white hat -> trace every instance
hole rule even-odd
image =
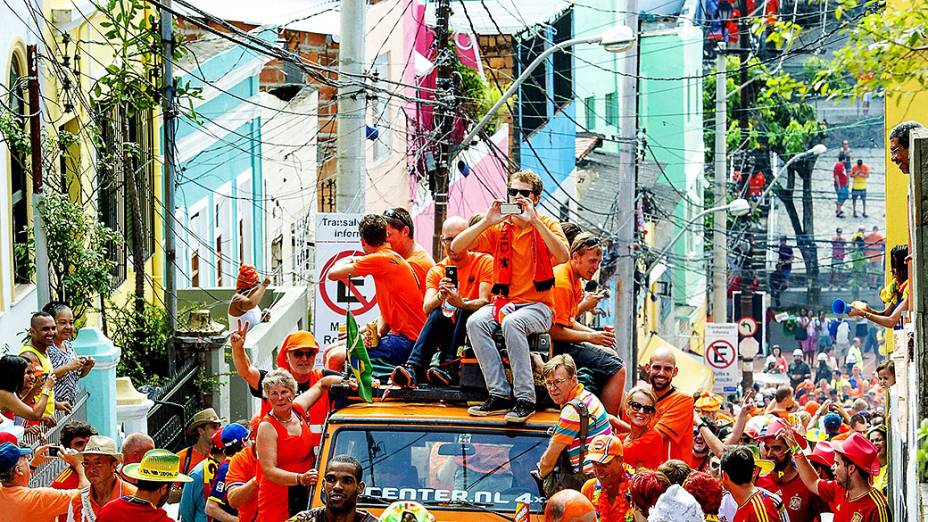
[[[775,363],[777,359],[772,355],[768,355],[766,359],[766,364]]]
[[[648,522],[701,522],[705,520],[703,512],[697,500],[688,492],[679,485],[671,485],[658,499],[655,505],[651,508]]]
[[[824,353],[819,353],[817,357],[817,360],[820,361],[827,361],[827,355]]]
[[[793,356],[796,357],[802,357],[803,353],[804,352],[800,349],[798,348],[793,351]]]

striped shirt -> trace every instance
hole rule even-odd
[[[562,408],[555,432],[552,438],[555,442],[567,445],[569,458],[575,471],[579,470],[580,462],[580,442],[579,438],[580,426],[580,416],[574,407],[564,404]],[[605,408],[595,395],[585,389],[579,383],[569,394],[567,403],[574,399],[578,399],[585,404],[589,413],[588,431],[584,446],[588,446],[591,440],[598,435],[610,435],[612,431]],[[592,464],[587,461],[584,465],[584,473],[592,474]]]
[[[819,480],[818,489],[821,499],[834,507],[834,522],[891,522],[892,518],[888,506],[888,502],[882,493],[874,488],[861,497],[853,500],[848,499],[846,490],[834,481]]]
[[[738,509],[732,522],[789,522],[790,520],[782,501],[779,497],[762,488],[758,488]]]

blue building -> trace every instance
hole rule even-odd
[[[196,121],[179,117],[176,135],[176,209],[173,224],[177,238],[177,255],[176,266],[178,287],[234,287],[239,264],[254,264],[261,273],[265,271],[265,214],[261,145],[261,108],[258,102],[260,72],[271,58],[223,39],[205,38],[189,45],[191,53],[178,62],[174,75],[179,84],[202,89],[201,96],[194,104]],[[254,34],[269,43],[276,40],[276,30],[265,30]]]

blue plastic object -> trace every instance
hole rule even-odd
[[[848,305],[840,298],[836,298],[832,304],[832,312],[838,315],[843,315],[847,313],[848,309]]]

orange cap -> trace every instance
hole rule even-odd
[[[319,350],[319,345],[313,334],[307,331],[298,331],[292,333],[285,338],[279,351],[277,358],[277,366],[286,370],[292,373],[286,354],[290,351],[301,349],[311,349],[317,351]]]
[[[586,460],[590,462],[597,462],[602,464],[606,464],[610,462],[616,457],[622,457],[624,450],[623,444],[620,439],[614,435],[600,435],[593,438],[589,445],[586,456]]]
[[[236,285],[238,291],[247,290],[255,286],[259,283],[259,274],[254,266],[245,264],[240,267]]]

